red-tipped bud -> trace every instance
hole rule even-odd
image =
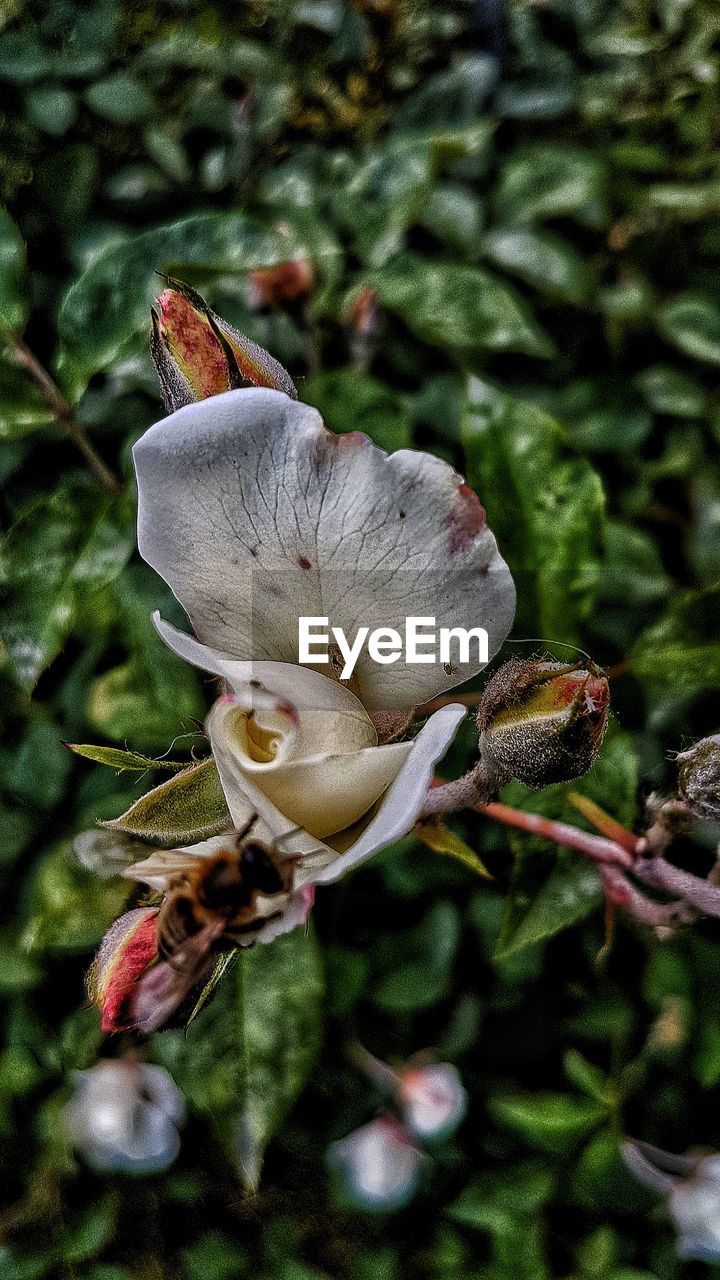
[[[88,991],[90,998],[101,1010],[101,1028],[104,1033],[116,1032],[129,1029],[136,1025],[131,1009],[139,980],[157,956],[157,908],[137,908],[124,914],[115,922],[106,935],[88,976]]]
[[[305,303],[311,295],[314,285],[314,275],[312,265],[308,260],[303,258],[284,262],[272,267],[256,269],[249,273],[254,296],[252,300],[258,304],[277,309],[296,307]]]
[[[607,678],[591,663],[585,668],[548,661],[512,659],[501,667],[486,687],[477,715],[481,753],[489,768],[501,778],[514,778],[533,788],[570,780],[585,774],[595,761],[607,727],[609,690]]]
[[[248,384],[282,391],[297,399],[296,388],[283,366],[259,346],[212,312],[202,297],[188,286],[169,280],[168,286],[160,295],[152,315],[151,353],[161,385],[167,409],[171,412],[185,405]]]

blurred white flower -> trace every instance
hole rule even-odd
[[[677,1251],[680,1258],[686,1260],[694,1259],[705,1262],[720,1262],[720,1154],[705,1155],[693,1154],[678,1156],[641,1142],[630,1140],[623,1143],[623,1155],[628,1166],[641,1182],[665,1197],[667,1209],[677,1231]]]
[[[89,1069],[75,1074],[73,1095],[66,1107],[64,1118],[65,1131],[74,1148],[95,1171],[148,1174],[166,1170],[178,1155],[180,1144],[178,1129],[185,1116],[185,1102],[169,1074],[160,1066],[127,1060],[102,1061]]]
[[[398,1073],[398,1099],[405,1124],[416,1138],[429,1141],[446,1137],[453,1133],[463,1119],[467,1109],[467,1095],[456,1068],[448,1063],[436,1063],[423,1066],[408,1066]]]
[[[402,1208],[411,1200],[419,1185],[422,1165],[426,1158],[415,1144],[402,1123],[392,1116],[383,1114],[334,1143],[328,1148],[328,1163],[340,1173],[346,1195],[354,1206],[367,1209],[390,1210]]]
[[[206,727],[235,830],[259,814],[258,838],[272,840],[288,855],[300,856],[293,889],[333,881],[410,830],[420,814],[436,764],[449,746],[466,711],[458,703],[438,709],[412,741],[389,741],[407,725],[414,707],[476,674],[483,666],[478,654],[454,665],[382,664],[361,652],[350,686],[338,680],[334,665],[299,665],[298,618],[326,616],[350,638],[362,627],[404,628],[407,615],[434,617],[439,628],[481,623],[488,633],[490,657],[497,651],[512,623],[516,591],[478,500],[448,464],[426,453],[403,450],[389,456],[357,432],[337,437],[325,429],[317,412],[277,391],[257,388],[223,393],[179,409],[148,430],[133,448],[138,482],[138,537],[141,554],[164,578],[186,610],[199,640],[156,619],[162,639],[182,658],[223,678],[228,693],[212,708]],[[279,932],[277,925],[256,935],[262,942]],[[291,899],[294,917],[301,918],[301,901]]]

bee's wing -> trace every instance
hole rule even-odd
[[[128,866],[142,857],[147,848],[141,841],[122,832],[99,828],[94,828],[80,833],[73,839],[73,850],[77,859],[83,867],[104,879],[123,874]]]
[[[209,924],[178,946],[167,960],[162,961],[146,972],[139,981],[132,1003],[132,1017],[139,1030],[146,1034],[152,1033],[165,1025],[191,990],[209,973],[214,963],[213,950],[214,943],[224,930],[225,922],[220,920]]]
[[[184,850],[154,850],[149,856],[125,867],[122,874],[126,877],[138,880],[161,892],[165,891],[172,879],[196,869],[198,862],[198,855]]]

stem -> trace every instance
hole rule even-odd
[[[625,875],[623,871],[606,863],[600,869],[606,899],[621,907],[636,920],[652,928],[665,931],[690,922],[695,918],[695,912],[685,902],[676,900],[668,903],[659,903],[645,896]]]
[[[583,854],[598,863],[607,863],[629,868],[633,867],[633,859],[629,852],[613,841],[547,817],[516,809],[498,802],[486,803],[476,803],[474,807],[477,811],[506,824],[546,838]]]
[[[639,862],[635,869],[635,873],[642,882],[665,890],[683,899],[705,915],[720,916],[720,886],[682,870],[659,856]]]
[[[481,758],[474,767],[461,778],[431,787],[427,794],[424,806],[418,820],[440,813],[475,807],[481,812],[484,803],[494,794],[506,779],[490,772]]]
[[[121,492],[123,487],[121,482],[99,456],[89,439],[83,426],[79,423],[70,406],[47,371],[24,341],[20,338],[13,338],[12,343],[12,357],[15,363],[26,370],[48,403],[58,422],[85,458],[101,485],[110,492],[116,494]]]
[[[632,854],[636,854],[639,837],[620,823],[589,798],[573,791],[569,791],[566,795],[567,800],[599,831],[609,839],[618,844]]]

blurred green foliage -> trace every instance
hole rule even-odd
[[[4,491],[2,735],[0,1150],[6,1206],[0,1214],[0,1273],[5,1278],[268,1280],[441,1280],[675,1280],[712,1274],[703,1263],[680,1268],[667,1222],[618,1161],[623,1130],[672,1149],[720,1144],[719,930],[710,924],[662,943],[621,921],[609,957],[597,964],[604,932],[595,872],[543,841],[512,837],[475,815],[456,825],[497,877],[491,885],[409,839],[321,898],[301,963],[275,943],[230,977],[187,1035],[161,1038],[149,1053],[171,1067],[193,1106],[179,1162],[166,1176],[138,1181],[90,1176],[63,1146],[58,1118],[72,1070],[91,1064],[102,1046],[96,1013],[84,1007],[83,972],[127,891],[78,865],[69,841],[76,831],[129,809],[149,781],[65,754],[62,738],[187,758],[209,691],[154,635],[151,609],[183,621],[159,580],[135,558],[130,444],[163,411],[148,354],[148,308],[164,271],[202,288],[213,308],[279,357],[334,430],[363,429],[385,448],[430,447],[468,472],[519,584],[518,640],[579,642],[611,670],[616,726],[583,790],[628,823],[639,822],[643,795],[673,782],[667,753],[718,727],[720,520],[720,253],[717,121],[720,15],[711,0],[493,0],[254,0],[232,7],[207,0],[7,0],[0,14],[0,192],[10,212],[0,217],[0,429]],[[472,1104],[460,1133],[436,1152],[416,1202],[389,1220],[352,1213],[331,1201],[324,1163],[326,1144],[372,1116],[379,1099],[344,1055],[351,1036],[388,1061],[430,1046],[460,1067]],[[99,455],[126,481],[122,495],[105,491],[17,356],[21,338],[51,373]],[[311,260],[316,284],[306,307],[258,307],[247,273],[299,255]],[[239,1122],[264,1138],[280,1121],[257,1196],[245,1196],[227,1151]],[[378,331],[361,344],[348,319],[360,285],[377,291]],[[569,817],[561,787],[534,796],[513,784],[506,801]],[[284,1041],[272,1027],[276,984],[292,992]],[[294,1026],[308,1058],[272,1075]],[[322,1013],[323,1043],[300,1104],[287,1111],[309,1064]],[[469,727],[451,752],[447,773],[473,758]]]

